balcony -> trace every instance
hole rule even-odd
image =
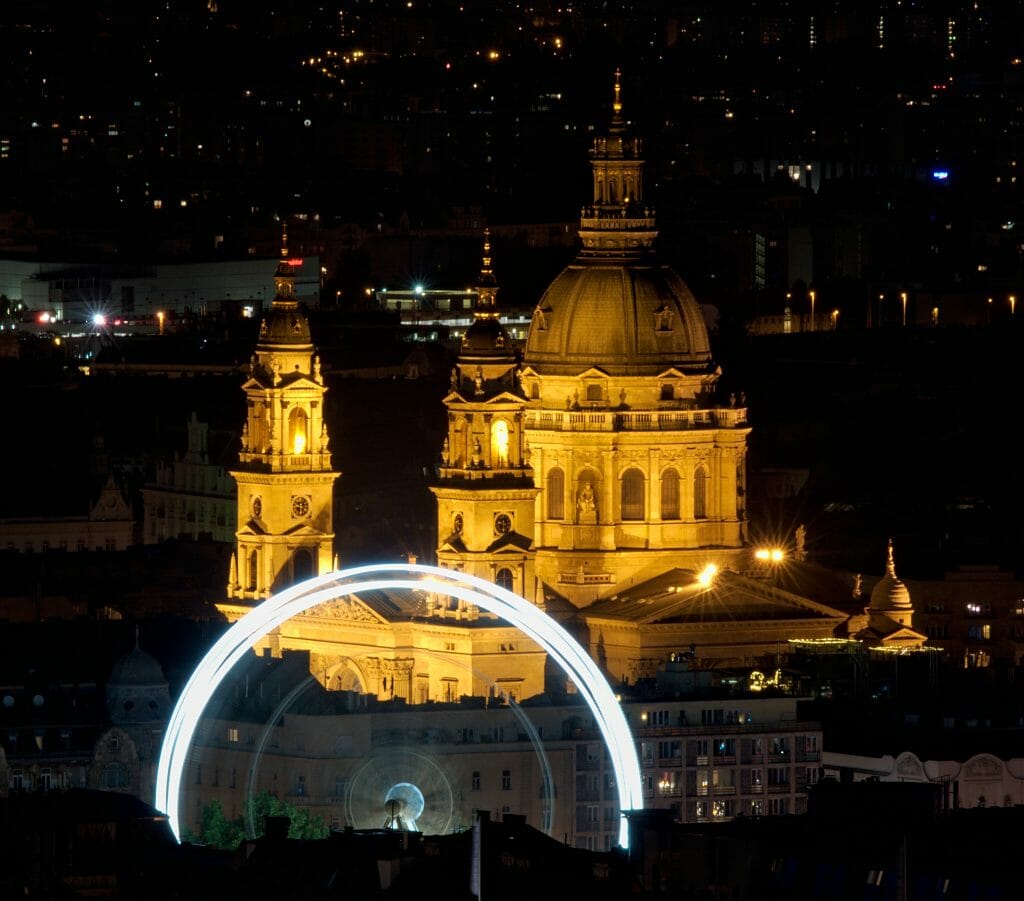
[[[544,413],[533,411],[527,414],[525,425],[527,429],[562,431],[584,431],[607,432],[634,431],[681,431],[741,427],[747,424],[746,408],[733,407],[696,410],[655,410],[647,412],[624,412],[601,409]]]

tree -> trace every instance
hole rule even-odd
[[[287,817],[289,821],[288,839],[322,839],[329,835],[329,827],[321,817],[313,815],[307,810],[282,801],[267,790],[254,796],[249,800],[252,823],[256,838],[262,837],[264,830],[264,821],[266,816]],[[206,844],[224,850],[234,850],[246,836],[245,820],[243,816],[228,820],[219,801],[215,799],[204,807],[201,814],[200,828],[198,834],[185,830],[185,841]]]

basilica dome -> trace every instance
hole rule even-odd
[[[672,368],[703,373],[711,367],[709,336],[702,312],[691,291],[675,271],[658,259],[655,250],[657,231],[654,211],[644,198],[644,167],[642,141],[628,133],[616,80],[612,122],[606,134],[596,136],[590,153],[594,188],[589,202],[582,208],[578,231],[581,248],[576,260],[554,279],[535,308],[524,351],[523,365],[539,375],[574,376],[595,367],[610,376],[656,376]]]
[[[691,291],[673,269],[652,259],[585,258],[582,254],[578,260],[560,273],[547,289],[535,311],[524,351],[524,364],[540,374],[574,375],[587,368],[598,367],[610,375],[655,375],[673,366],[683,369],[704,369],[711,361],[709,338],[703,315]]]

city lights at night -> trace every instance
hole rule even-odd
[[[140,0],[136,3],[12,0],[1,5],[0,214],[0,368],[6,376],[5,489],[0,498],[0,814],[6,850],[0,897],[264,897],[663,898],[1024,898],[1012,843],[1024,814],[1024,488],[1017,461],[1024,243],[1021,239],[1024,1],[924,3],[472,3],[443,0]]]

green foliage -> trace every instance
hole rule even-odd
[[[287,817],[290,821],[288,839],[320,839],[329,836],[329,828],[321,817],[312,815],[309,811],[285,802],[265,790],[250,799],[251,818],[257,838],[262,837],[264,830],[264,818],[268,816]],[[234,850],[246,836],[244,819],[241,815],[233,820],[228,820],[219,801],[213,800],[203,808],[198,835],[186,830],[184,836],[186,841],[205,844],[224,850]]]

